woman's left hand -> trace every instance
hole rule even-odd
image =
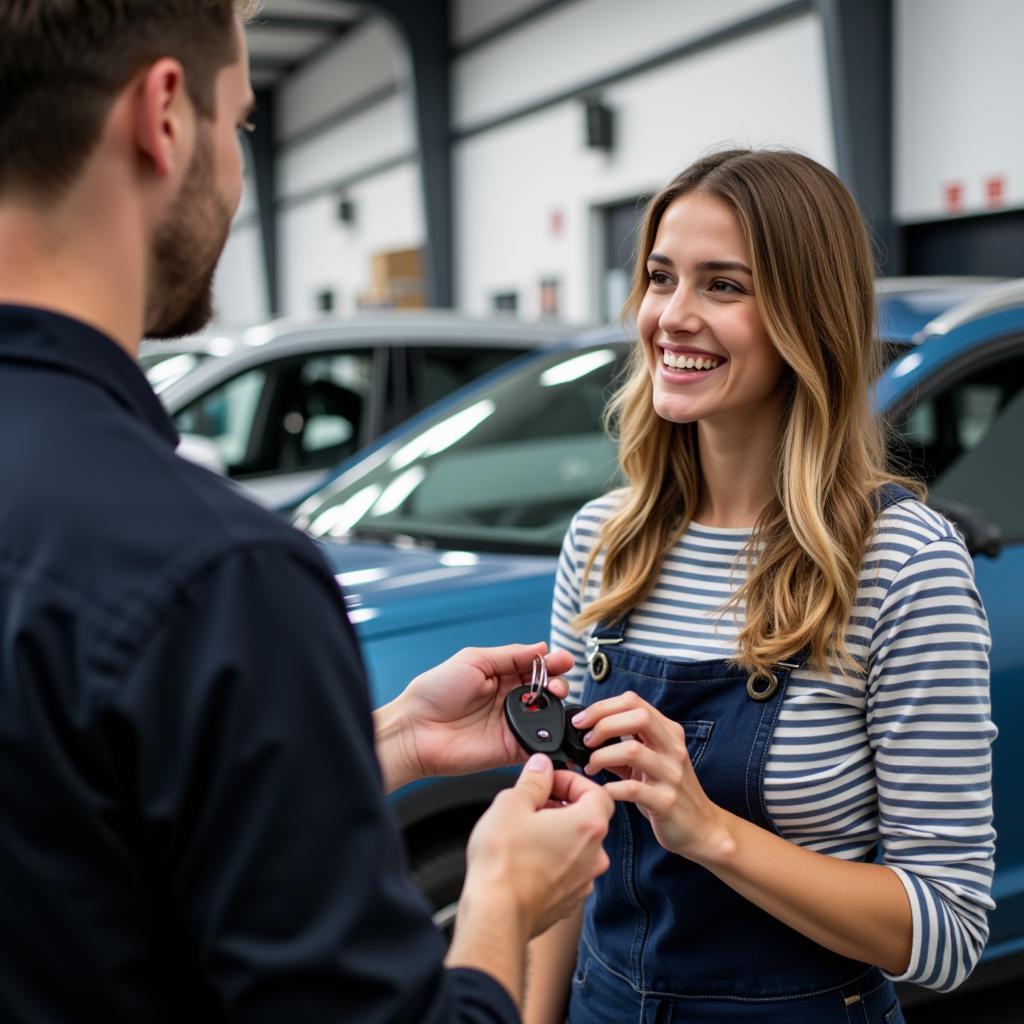
[[[574,719],[574,724],[589,731],[584,743],[593,750],[586,772],[589,776],[606,769],[619,776],[621,781],[607,783],[605,789],[615,800],[632,802],[651,823],[658,842],[667,850],[698,862],[705,847],[719,840],[723,825],[724,812],[705,795],[689,758],[683,726],[668,718],[631,690],[620,695],[594,703]],[[609,740],[613,745],[601,748]]]

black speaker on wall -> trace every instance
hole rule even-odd
[[[338,218],[342,223],[352,225],[355,220],[355,204],[350,198],[342,198],[338,200],[337,209],[337,214]]]
[[[585,108],[586,128],[586,144],[588,148],[610,151],[613,147],[614,141],[614,122],[612,109],[601,102],[597,96],[585,96],[583,100]]]

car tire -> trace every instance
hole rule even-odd
[[[456,835],[413,853],[411,865],[412,878],[430,903],[435,923],[450,943],[454,928],[456,912],[466,870],[466,836]]]

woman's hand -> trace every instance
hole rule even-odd
[[[589,776],[606,769],[619,776],[621,781],[608,783],[604,789],[616,800],[632,802],[651,823],[658,842],[669,851],[699,862],[707,851],[727,839],[723,811],[708,798],[701,787],[689,758],[683,727],[668,718],[631,690],[620,695],[594,703],[573,719],[574,725],[589,730],[584,742],[590,748],[599,748],[608,741],[620,740],[593,752],[586,770]]]
[[[467,648],[414,679],[400,696],[374,713],[377,750],[389,791],[412,780],[431,775],[457,775],[523,762],[528,758],[507,727],[503,709],[506,694],[515,687],[530,683],[533,658],[546,654],[546,643],[485,648]],[[568,694],[565,682],[554,677],[572,668],[572,655],[561,650],[546,655],[550,692],[561,698]]]

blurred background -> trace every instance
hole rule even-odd
[[[721,144],[794,146],[836,170],[855,193],[875,233],[882,274],[1024,274],[1024,146],[1017,108],[1024,89],[1024,5],[1015,0],[378,0],[270,0],[248,34],[259,109],[248,164],[248,185],[216,286],[222,324],[320,312],[447,305],[473,315],[505,312],[581,325],[615,317],[625,293],[633,231],[643,199],[698,155]]]

